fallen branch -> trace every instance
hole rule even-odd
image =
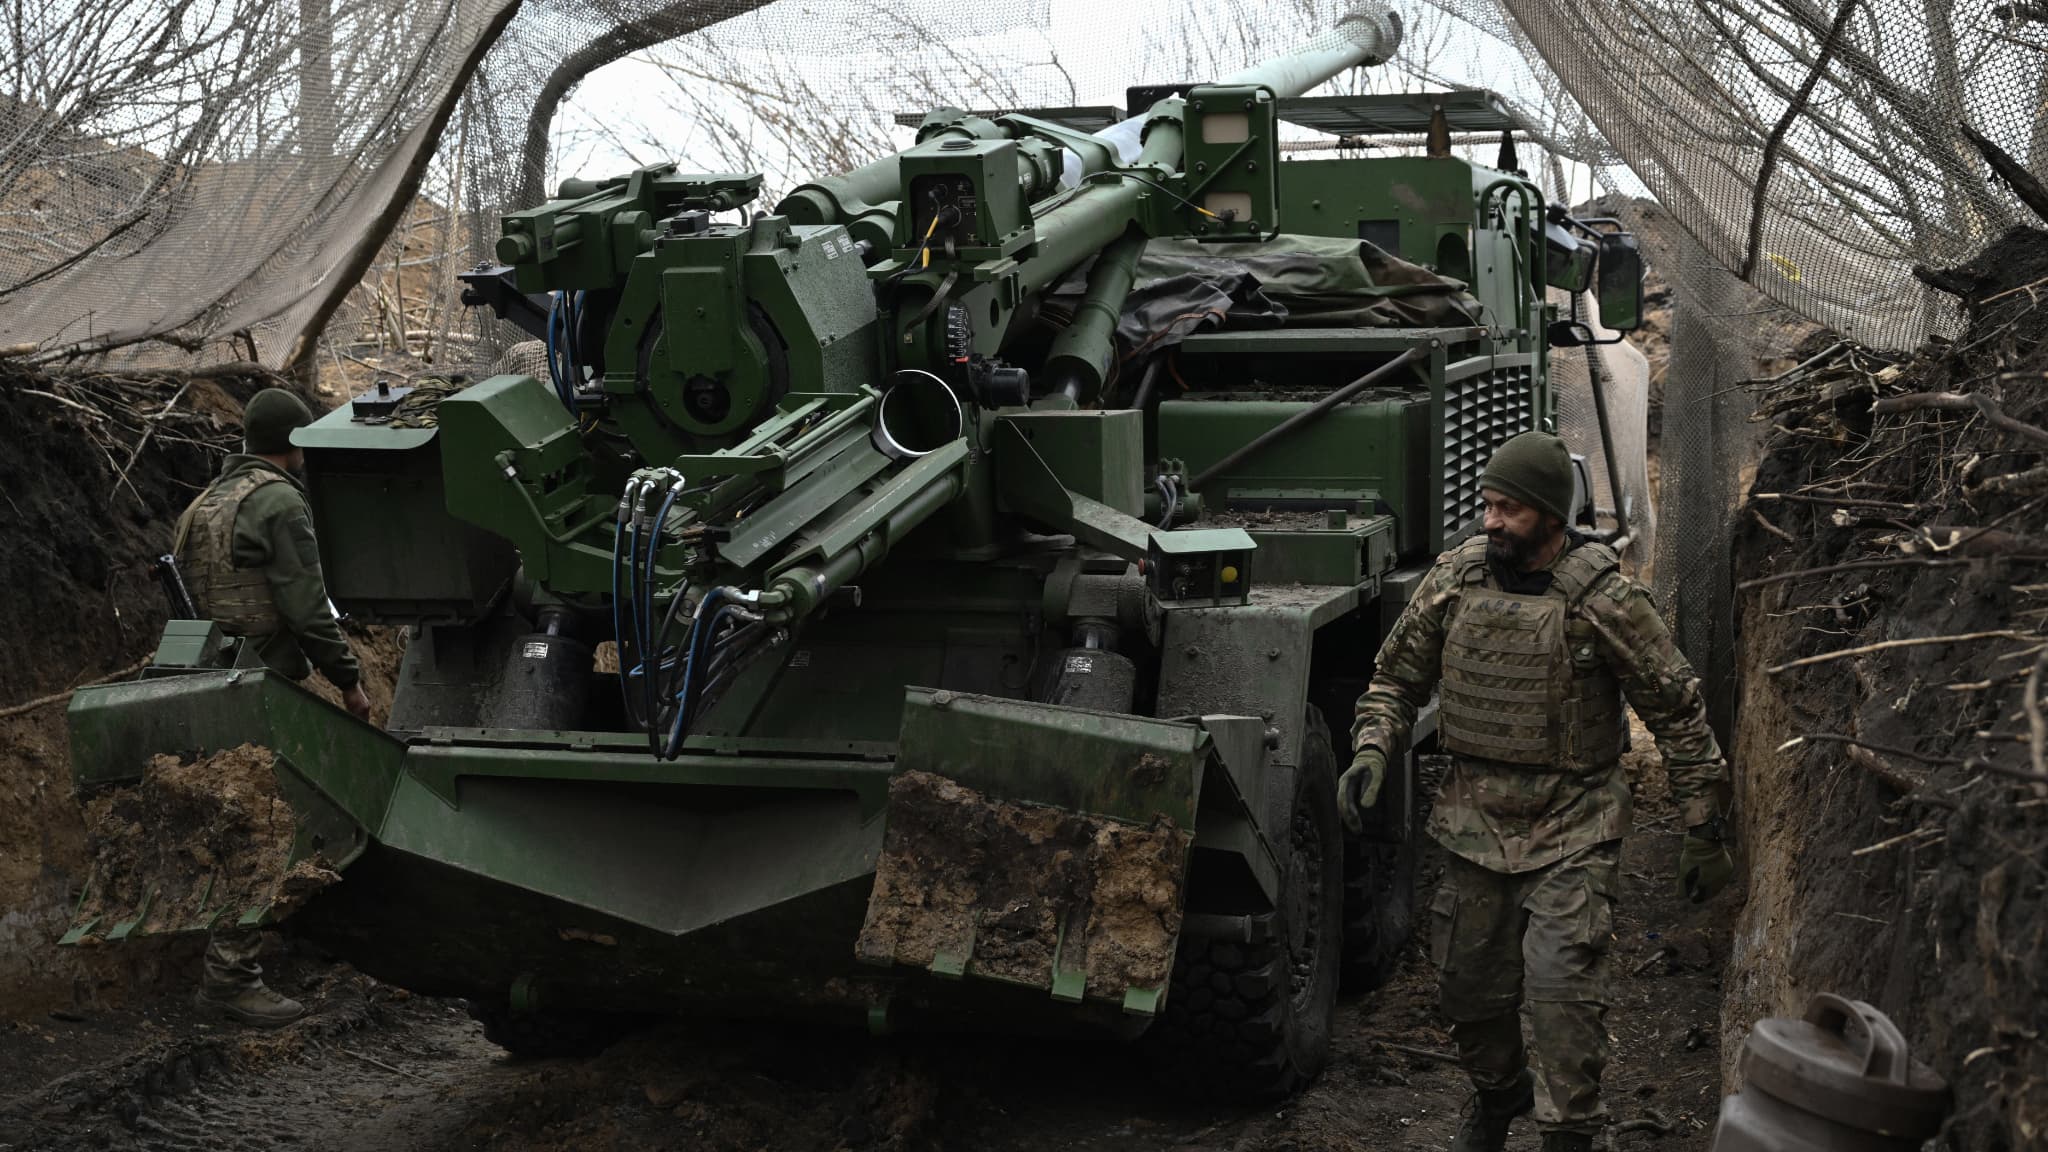
[[[428,1078],[417,1072],[404,1069],[347,1047],[338,1047],[338,1050],[367,1064],[392,1073],[411,1077],[416,1079],[427,1080]]]
[[[1669,1135],[1675,1128],[1668,1119],[1655,1109],[1646,1109],[1642,1117],[1615,1124],[1611,1130],[1613,1136],[1638,1131],[1647,1131],[1657,1136]]]
[[[1984,158],[1987,163],[2025,205],[2044,221],[2048,221],[2048,189],[2027,168],[1997,144],[1979,133],[1968,122],[1958,119],[1958,126],[1961,132]]]
[[[157,412],[144,419],[145,429],[130,452],[126,461],[116,476],[115,491],[125,484],[138,501],[142,502],[140,495],[128,481],[128,474],[155,433],[160,421],[171,412],[184,396],[190,385],[189,381],[182,385],[166,404]]]
[[[2005,474],[1985,479],[1968,491],[1999,493],[2048,486],[2048,465],[2041,465],[2021,472]]]
[[[1918,505],[1856,498],[1814,496],[1791,493],[1755,493],[1751,499],[1761,501],[1780,501],[1824,506],[1863,507],[1905,512],[1914,511]]]
[[[2031,640],[2039,638],[2030,634],[2004,630],[1995,630],[1942,636],[1889,640],[1802,658],[1767,668],[1767,674],[1775,674],[1797,668],[1816,665],[1849,657],[1908,647],[1938,644],[1950,644],[1992,639]]]
[[[2029,770],[1983,761],[1972,760],[1968,766],[2002,777],[2035,784],[2037,789],[2044,784],[2048,784],[2048,774],[2037,773]]]
[[[1374,1044],[1390,1051],[1439,1062],[1451,1064],[1458,1064],[1457,1054],[1406,1045],[1374,1038],[1370,1041]]]
[[[1930,824],[1867,846],[1851,851],[1850,856],[1858,858],[1880,852],[1907,842],[1925,837],[1939,837],[1945,835],[1940,829]]]
[[[1677,950],[1669,945],[1662,945],[1641,962],[1632,968],[1630,973],[1632,977],[1640,976],[1656,964],[1676,956]]]
[[[1764,529],[1789,544],[1797,546],[1797,540],[1784,530],[1771,522],[1762,515],[1760,511],[1753,507],[1749,510],[1756,522]]]
[[[258,376],[275,379],[280,378],[275,370],[254,361],[231,361],[192,369],[184,373],[187,378],[193,380],[243,376]]]
[[[1873,415],[1928,409],[1951,411],[1977,411],[1995,427],[2048,445],[2048,431],[2007,415],[1993,398],[1983,393],[1915,393],[1882,398],[1872,403],[1870,411]]]
[[[104,419],[106,414],[91,406],[86,405],[52,393],[36,389],[26,388],[17,389],[21,394],[35,396],[51,400],[85,413],[95,418]]]
[[[1943,567],[1971,564],[1972,560],[1951,558],[1906,557],[1848,562],[1806,569],[1743,581],[1736,586],[1738,590],[1748,590],[1802,578],[1851,571],[1900,567]]]
[[[1903,796],[1913,796],[1923,790],[1928,782],[1926,775],[1895,765],[1883,759],[1874,751],[1860,744],[1851,743],[1844,746],[1845,754],[1849,762],[1865,770],[1888,787]]]
[[[107,683],[136,674],[149,665],[151,659],[145,658],[132,665],[65,690],[0,709],[0,719],[18,716],[52,704],[69,700],[78,690]]]
[[[1785,742],[1778,747],[1777,751],[1786,751],[1807,741],[1845,744],[1899,757],[1934,766],[1954,766],[1962,763],[1960,759],[1930,756],[1905,749],[1873,743],[1845,735],[1823,733],[1802,735]]]

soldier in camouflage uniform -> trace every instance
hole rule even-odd
[[[266,666],[298,681],[317,668],[343,695],[344,705],[361,720],[369,717],[369,701],[361,686],[357,662],[337,623],[327,595],[304,490],[295,474],[303,465],[303,452],[290,444],[291,433],[314,419],[299,397],[279,389],[265,389],[252,398],[244,410],[245,452],[227,458],[220,476],[179,518],[173,550],[198,611],[231,635],[243,636]],[[302,1015],[303,1006],[265,986],[257,959],[261,937],[253,929],[219,928],[211,936],[205,957],[200,1005],[247,1024],[276,1027]]]
[[[1440,971],[1441,1006],[1477,1097],[1453,1147],[1456,1152],[1498,1152],[1513,1118],[1533,1109],[1548,1152],[1583,1152],[1607,1119],[1598,1088],[1607,1056],[1608,951],[1622,837],[1630,824],[1632,795],[1619,761],[1627,729],[1624,696],[1656,738],[1687,833],[1680,857],[1680,884],[1695,902],[1722,888],[1733,873],[1717,810],[1726,765],[1707,721],[1696,678],[1668,635],[1646,589],[1620,573],[1615,551],[1567,529],[1574,484],[1568,450],[1558,437],[1530,431],[1501,446],[1482,477],[1486,532],[1445,553],[1425,576],[1378,654],[1375,678],[1356,706],[1353,765],[1339,782],[1340,809],[1355,831],[1376,799],[1387,766],[1404,748],[1418,710],[1440,686],[1439,739],[1454,761],[1430,816],[1430,832],[1447,850],[1446,872],[1431,908],[1431,954]],[[1526,1050],[1519,1015],[1526,1006],[1534,1043]]]

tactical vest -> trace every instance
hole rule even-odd
[[[269,636],[283,627],[263,568],[236,568],[233,558],[233,533],[240,504],[251,494],[267,484],[286,482],[286,477],[272,470],[252,469],[212,485],[181,517],[173,547],[183,579],[198,611],[234,636]]]
[[[1453,555],[1459,593],[1442,650],[1439,735],[1450,752],[1496,761],[1582,773],[1603,769],[1616,762],[1623,748],[1626,724],[1619,682],[1600,652],[1597,634],[1577,611],[1587,592],[1601,576],[1618,566],[1618,556],[1604,545],[1589,542],[1571,550],[1553,567],[1551,587],[1541,595],[1515,595],[1495,588],[1485,557],[1486,541],[1483,535],[1465,543]]]

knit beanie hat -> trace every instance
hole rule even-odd
[[[246,453],[262,455],[284,455],[291,451],[290,435],[293,430],[310,425],[315,418],[306,404],[295,394],[279,388],[267,388],[257,393],[246,405],[243,416]]]
[[[1567,524],[1571,522],[1571,505],[1575,487],[1575,473],[1569,450],[1561,438],[1544,432],[1528,431],[1509,438],[1491,457],[1480,479],[1480,487],[1492,489],[1556,516]]]

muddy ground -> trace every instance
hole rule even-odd
[[[1467,1097],[1434,1009],[1433,973],[1413,943],[1389,987],[1343,1000],[1331,1068],[1298,1099],[1257,1110],[1184,1099],[1153,1086],[1132,1049],[1093,1041],[915,1036],[876,1040],[857,1033],[788,1027],[665,1023],[585,1060],[512,1061],[488,1044],[459,1004],[412,997],[289,947],[271,964],[278,986],[313,1006],[309,1018],[273,1034],[203,1020],[186,999],[196,979],[196,943],[171,941],[139,946],[152,957],[124,1009],[66,1009],[13,1019],[0,1037],[0,1148],[427,1150],[698,1149],[1257,1149],[1444,1148]],[[1614,1137],[1617,1149],[1704,1150],[1720,1093],[1716,1036],[1732,896],[1695,908],[1672,893],[1678,833],[1648,741],[1639,730],[1634,760],[1645,802],[1623,855],[1624,890],[1614,949],[1617,1001],[1610,1018],[1616,1049],[1608,1080],[1614,1119],[1671,1126],[1661,1137],[1639,1125]],[[1526,1122],[1512,1147],[1527,1152],[1537,1143]],[[1437,870],[1433,860],[1420,879],[1424,906]]]

